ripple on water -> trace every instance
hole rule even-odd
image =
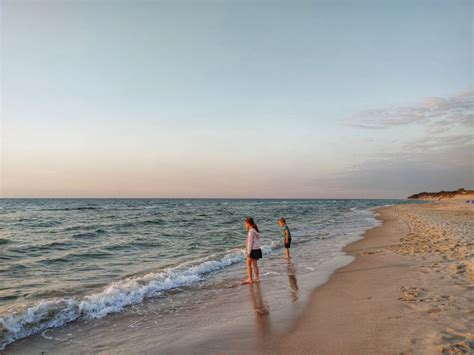
[[[90,210],[98,210],[102,208],[91,206],[82,206],[84,207],[66,208],[57,208],[43,209],[43,211],[73,211]]]
[[[115,250],[126,250],[133,246],[133,242],[128,242],[124,243],[110,244],[103,247],[104,250],[112,251]]]
[[[110,257],[114,255],[114,254],[104,250],[100,250],[94,249],[93,251],[89,250],[84,250],[80,252],[72,252],[65,255],[54,256],[39,261],[44,264],[66,263],[75,261],[80,260],[86,260],[93,259]]]
[[[100,228],[93,231],[76,233],[71,235],[72,238],[78,239],[83,238],[85,239],[90,238],[94,238],[107,233],[106,232],[104,229],[100,229]]]
[[[48,221],[44,221],[34,222],[32,223],[31,227],[36,228],[48,228],[58,226],[62,224],[62,222],[57,220],[46,220]]]

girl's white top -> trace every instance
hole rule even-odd
[[[259,233],[253,228],[251,228],[248,232],[246,248],[247,255],[248,254],[252,251],[250,250],[260,249],[259,237]]]

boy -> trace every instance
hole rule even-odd
[[[286,222],[285,218],[281,217],[278,221],[278,223],[282,229],[282,237],[284,238],[285,250],[285,258],[288,259],[290,258],[290,254],[289,251],[291,244],[291,234]]]

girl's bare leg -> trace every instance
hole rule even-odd
[[[286,255],[285,258],[288,259],[290,258],[289,248],[286,248],[285,251]]]
[[[254,282],[253,281],[252,274],[252,259],[248,257],[247,258],[247,266],[248,278],[247,282],[250,283]]]
[[[253,259],[255,260],[252,260],[254,272],[255,272],[256,282],[259,282],[259,269],[257,260]]]

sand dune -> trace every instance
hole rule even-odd
[[[474,199],[474,190],[467,190],[463,188],[453,191],[428,192],[423,192],[412,195],[408,197],[409,199],[432,200],[469,200]]]

